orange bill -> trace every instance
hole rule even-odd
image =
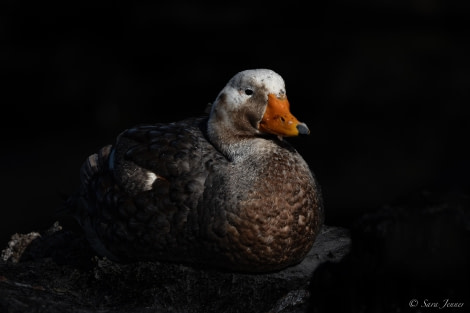
[[[286,96],[281,96],[279,97],[274,94],[268,94],[268,104],[264,115],[259,125],[259,129],[264,132],[286,137],[293,136],[297,136],[300,134],[309,134],[309,130],[305,123],[299,122],[290,112],[290,106]]]

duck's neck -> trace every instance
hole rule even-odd
[[[236,128],[226,121],[224,123],[213,118],[209,118],[207,125],[207,132],[208,138],[214,147],[222,153],[225,157],[231,161],[237,161],[252,156],[256,151],[266,140],[259,137],[259,132],[253,129],[249,130],[248,129],[242,130]]]
[[[209,139],[216,149],[222,153],[228,160],[235,162],[245,159],[251,156],[255,153],[256,147],[261,145],[259,141],[263,141],[265,140],[260,138],[246,137],[239,137],[217,136],[211,135]]]

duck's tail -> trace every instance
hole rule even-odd
[[[59,195],[62,199],[63,204],[56,210],[56,215],[61,216],[68,215],[77,216],[80,205],[80,201],[83,201],[83,197],[91,182],[93,177],[108,167],[109,159],[112,149],[112,145],[107,145],[99,150],[98,152],[91,155],[85,160],[81,167],[80,174],[80,178],[81,184],[77,191],[71,194],[60,193]]]

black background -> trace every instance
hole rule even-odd
[[[200,114],[232,76],[239,71],[252,68],[271,68],[285,78],[292,113],[313,131],[310,136],[289,139],[307,160],[323,188],[327,224],[348,226],[356,217],[402,199],[416,192],[467,191],[469,186],[468,121],[470,74],[470,38],[465,27],[469,3],[450,1],[337,1],[312,2],[308,8],[299,1],[288,1],[278,4],[241,1],[231,4],[195,4],[183,1],[98,5],[81,1],[49,4],[14,1],[2,5],[0,22],[1,128],[0,172],[1,176],[1,246],[5,246],[11,234],[42,230],[55,222],[54,210],[62,204],[60,194],[70,194],[78,186],[80,166],[84,159],[103,145],[111,143],[122,130],[135,124],[149,122],[169,122]]]

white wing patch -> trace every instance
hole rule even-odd
[[[147,172],[146,175],[147,177],[144,189],[145,191],[153,189],[152,188],[152,186],[155,181],[158,177],[155,173],[151,172]]]

